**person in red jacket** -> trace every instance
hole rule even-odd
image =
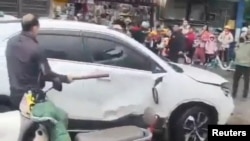
[[[196,38],[196,35],[193,29],[193,27],[191,27],[190,26],[189,31],[186,35],[187,43],[186,48],[187,56],[190,58],[192,58],[194,53],[194,50],[193,45]]]

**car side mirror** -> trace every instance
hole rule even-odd
[[[122,56],[123,54],[123,50],[119,48],[114,48],[104,51],[104,53],[106,57],[104,58],[110,59],[114,58],[118,58]]]

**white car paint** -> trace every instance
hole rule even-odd
[[[177,64],[179,66],[183,69],[186,75],[191,77],[192,78],[198,81],[203,82],[215,84],[218,84],[219,85],[225,82],[225,79],[222,77],[218,77],[218,75],[209,71],[208,71],[194,67],[190,66],[191,65]],[[198,74],[203,74],[201,75],[196,75]]]
[[[0,31],[1,29],[0,36],[0,41],[5,39],[9,36],[15,33],[16,33],[16,31],[20,30],[21,26],[22,25],[17,26],[16,23],[11,23],[7,24],[0,24]]]
[[[0,135],[1,141],[20,141],[20,133],[24,132],[23,129],[26,129],[27,126],[30,125],[31,122],[23,117],[21,117],[21,115],[19,111],[10,111],[12,112],[7,112],[3,114],[0,114]],[[33,141],[48,141],[48,135],[44,127],[40,125],[40,126],[36,131],[35,133],[36,135]],[[40,131],[44,134],[38,134],[38,131]]]
[[[14,16],[10,15],[3,15],[3,17],[0,17],[0,21],[4,21],[13,20],[17,20],[18,18]]]
[[[21,129],[21,117],[19,112],[14,111],[12,112],[8,112],[4,114],[0,114],[0,131],[1,131],[0,134],[1,141],[18,141],[19,134]]]
[[[90,24],[71,21],[59,21],[46,19],[42,19],[40,22],[41,28],[53,28],[57,30],[61,29],[76,30],[85,30],[103,33],[112,35],[126,41],[127,43],[137,47],[137,49],[147,55],[166,71],[166,73],[154,74],[151,72],[112,66],[81,62],[69,61],[54,59],[49,59],[49,62],[52,68],[55,72],[66,74],[86,74],[98,71],[101,72],[106,72],[110,74],[110,78],[79,81],[69,85],[65,84],[63,92],[50,91],[49,98],[58,106],[62,108],[68,113],[70,118],[79,119],[113,120],[124,116],[128,114],[143,114],[145,109],[149,107],[154,109],[155,112],[161,117],[168,118],[177,107],[188,102],[201,102],[213,106],[217,110],[219,119],[218,124],[225,124],[233,111],[234,107],[233,101],[231,96],[226,96],[220,86],[211,85],[200,83],[201,82],[217,84],[227,83],[227,80],[216,74],[189,66],[183,65],[178,65],[184,69],[184,73],[178,73],[169,65],[166,62],[139,43],[133,39],[121,33],[111,30],[104,26]],[[5,58],[4,54],[6,45],[3,42],[0,48],[0,72],[2,76],[0,79],[0,93],[5,94],[9,94],[9,89]],[[163,76],[163,82],[159,85],[157,87],[160,99],[159,104],[155,104],[152,97],[152,89],[155,79],[160,76]]]

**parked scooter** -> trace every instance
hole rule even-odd
[[[11,111],[0,114],[0,135],[1,141],[50,141],[51,133],[51,128],[53,128],[53,125],[57,123],[56,119],[49,117],[35,117],[31,116],[27,118],[22,114],[18,111]],[[106,141],[150,141],[152,137],[152,133],[148,130],[133,126],[122,126],[124,127],[119,127],[108,129],[103,130],[87,131],[81,131],[77,132],[75,136],[71,136],[71,141]],[[54,81],[52,86],[47,90],[43,91],[45,95],[51,90],[54,89],[58,91],[62,91],[62,83],[58,81]],[[84,78],[79,77],[74,79],[75,80],[87,79]],[[102,77],[108,77],[103,75]]]

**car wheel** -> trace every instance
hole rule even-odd
[[[185,110],[177,116],[175,118],[170,125],[170,132],[172,136],[170,137],[175,141],[207,141],[208,133],[208,124],[212,124],[213,122],[214,117],[212,117],[213,115],[209,113],[209,112],[206,108],[202,107],[193,107]]]
[[[10,107],[4,105],[0,105],[0,113],[6,112],[11,110]]]

